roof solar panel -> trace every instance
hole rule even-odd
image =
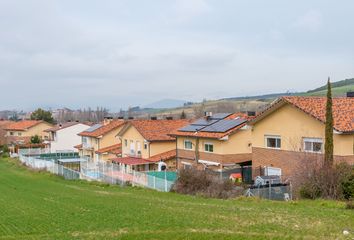
[[[247,121],[243,119],[234,119],[232,120],[221,120],[212,125],[206,127],[201,130],[203,132],[225,132]]]
[[[84,131],[87,132],[92,132],[96,130],[101,127],[102,127],[102,124],[96,124],[92,126],[86,130]]]
[[[217,121],[219,120],[211,120],[213,119],[209,120],[204,118],[200,118],[202,119],[199,119],[192,123],[191,125],[195,125],[208,126],[216,122]]]
[[[211,116],[212,121],[213,120],[220,120],[225,118],[231,115],[233,113],[217,113]]]
[[[201,129],[205,127],[206,126],[194,125],[189,125],[184,127],[178,130],[180,131],[191,132],[195,132],[200,130]]]

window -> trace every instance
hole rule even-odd
[[[184,149],[186,149],[191,150],[192,148],[192,142],[189,140],[185,140],[184,143]]]
[[[209,143],[206,143],[204,144],[205,152],[213,152],[213,144]]]
[[[321,153],[322,151],[323,146],[323,142],[322,139],[314,138],[305,138],[303,139],[304,143],[304,151],[308,152],[312,152]]]
[[[281,147],[281,137],[279,136],[265,136],[266,142],[266,147],[269,148],[280,149]]]
[[[14,134],[14,132],[10,132],[10,135],[13,136]]]
[[[126,148],[128,143],[127,139],[124,139],[124,145]]]
[[[144,143],[144,149],[146,150],[148,148],[148,144],[146,143]]]
[[[21,134],[19,131],[18,136],[22,136],[22,132]]]

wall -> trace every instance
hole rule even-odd
[[[51,142],[51,152],[61,151],[65,150],[74,151],[79,151],[73,147],[80,144],[81,144],[81,136],[76,135],[84,131],[90,127],[90,126],[83,124],[80,123],[66,128],[61,129],[56,132],[56,140]]]
[[[129,156],[131,155],[130,150],[131,140],[133,140],[134,147],[135,151],[136,154],[137,152],[137,141],[141,142],[140,143],[141,148],[140,149],[142,158],[149,158],[149,145],[146,150],[145,148],[144,150],[144,139],[142,135],[137,131],[135,127],[131,126],[125,131],[125,132],[121,138],[122,144],[122,156],[124,157]],[[125,146],[125,141],[123,140],[127,140],[127,146]]]

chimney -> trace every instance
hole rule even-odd
[[[119,116],[119,117],[117,118],[121,120],[125,118],[123,116]]]
[[[157,120],[157,117],[155,116],[150,118],[152,120]]]
[[[211,112],[204,112],[205,117],[212,117],[213,115],[213,113]]]
[[[172,116],[168,116],[167,118],[166,116],[166,120],[173,120],[173,117]]]
[[[256,116],[256,112],[254,111],[247,111],[247,115],[250,116]]]
[[[103,121],[103,124],[104,126],[107,125],[113,121],[113,118],[111,117],[105,117]]]
[[[347,92],[347,97],[349,98],[353,98],[354,96],[354,91],[349,91],[351,92]]]
[[[128,117],[129,120],[133,120],[135,118],[133,117]]]

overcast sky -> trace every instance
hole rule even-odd
[[[36,107],[60,107],[65,106],[73,108],[103,106],[115,111],[130,106],[147,104],[161,99],[170,98],[194,101],[227,97],[271,93],[275,92],[308,90],[324,84],[328,75],[335,81],[354,77],[354,23],[352,19],[354,1],[312,0],[285,1],[281,0],[106,0],[0,0],[0,100],[0,109],[32,109]]]

